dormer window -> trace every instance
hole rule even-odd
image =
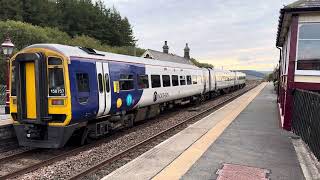
[[[154,59],[148,54],[146,54],[144,58],[150,59]]]

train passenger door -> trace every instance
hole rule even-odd
[[[48,94],[47,78],[47,65],[45,57],[40,53],[22,53],[17,55],[14,62],[15,70],[15,82],[17,103],[17,121],[31,121],[39,123],[43,123],[43,120],[48,118],[48,107],[47,98]]]
[[[103,63],[104,80],[105,94],[105,109],[103,114],[106,115],[108,114],[111,108],[111,94],[110,81],[109,68],[108,63]]]
[[[104,113],[106,104],[105,99],[106,101],[105,94],[104,81],[103,64],[100,62],[96,62],[97,77],[98,85],[98,89],[99,97],[98,95],[99,103],[97,116],[102,116]]]
[[[26,114],[28,119],[36,119],[36,92],[35,67],[35,63],[33,62],[26,62],[25,65],[25,86],[26,94],[25,92],[26,98],[26,103],[27,109],[26,107],[27,112]]]

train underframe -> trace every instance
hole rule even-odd
[[[189,97],[159,104],[138,108],[134,110],[126,112],[122,112],[114,115],[96,119],[97,120],[71,124],[67,126],[59,127],[54,127],[45,125],[27,124],[15,124],[14,127],[20,146],[24,146],[44,148],[62,148],[72,137],[77,140],[82,145],[100,137],[104,136],[112,132],[125,128],[132,127],[136,123],[138,123],[148,119],[151,119],[157,116],[161,113],[174,107],[192,103],[195,104],[205,100],[243,88],[245,84],[223,89],[221,90]]]

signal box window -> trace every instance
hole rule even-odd
[[[120,86],[120,90],[130,90],[134,89],[134,86],[133,75],[129,75],[121,74],[120,76],[120,80],[119,82]]]
[[[152,88],[156,88],[161,87],[160,76],[161,75],[151,75],[151,80]]]
[[[141,89],[145,89],[149,88],[149,80],[148,75],[138,75],[138,88]]]
[[[186,85],[186,83],[185,76],[180,76],[180,85]]]
[[[76,76],[77,84],[78,88],[78,92],[90,92],[89,81],[89,77],[87,73],[77,73]]]
[[[162,75],[163,87],[167,87],[171,86],[170,81],[170,76],[168,75]]]
[[[172,86],[179,86],[179,84],[178,75],[172,75]]]
[[[191,76],[190,75],[186,76],[187,78],[187,84],[190,85],[192,84]]]
[[[301,24],[299,28],[298,52],[297,63],[297,70],[309,70],[320,71],[320,50],[319,52],[320,44],[320,23],[309,23],[305,24]]]

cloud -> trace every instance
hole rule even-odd
[[[275,46],[276,35],[279,11],[283,4],[288,4],[293,0],[267,0],[269,1],[255,0],[238,1],[230,0],[160,0],[156,1],[144,0],[105,0],[106,5],[112,7],[113,5],[119,10],[121,14],[128,17],[133,27],[134,33],[138,41],[139,47],[161,50],[164,40],[168,41],[171,52],[176,54],[183,55],[183,49],[187,41],[191,49],[191,56],[201,61],[210,63],[214,65],[223,65],[226,67],[241,67],[246,68],[245,64],[240,64],[250,62],[250,66],[246,66],[252,69],[260,69],[271,70],[276,64],[278,57],[278,51]]]

